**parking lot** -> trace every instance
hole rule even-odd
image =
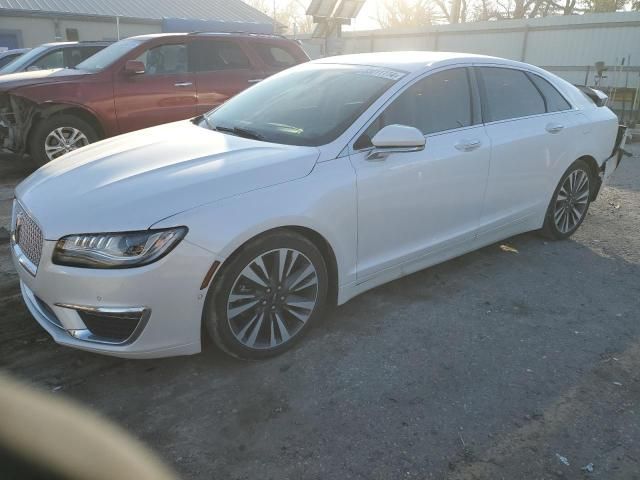
[[[518,236],[370,291],[334,311],[292,351],[269,361],[246,363],[230,359],[208,343],[200,356],[130,362],[57,346],[30,316],[21,300],[17,277],[9,260],[7,231],[0,233],[0,367],[20,379],[56,395],[67,396],[106,416],[146,443],[185,478],[260,479],[536,478],[640,479],[640,146],[633,146],[634,158],[627,158],[595,202],[585,222],[571,240],[551,243],[533,233]],[[29,172],[13,157],[0,158],[0,226],[7,223],[13,186]],[[593,473],[581,469],[593,463]]]

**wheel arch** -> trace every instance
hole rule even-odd
[[[594,187],[591,191],[590,201],[594,201],[596,199],[601,187],[602,183],[600,172],[600,168],[596,160],[593,156],[589,155],[582,155],[576,160],[581,160],[585,162],[589,167],[592,179],[594,183]]]
[[[54,116],[64,114],[77,116],[91,125],[95,130],[100,139],[106,138],[104,128],[97,115],[92,111],[83,106],[73,104],[57,103],[55,104],[44,104],[39,106],[38,112],[30,128],[26,143],[27,150],[31,142],[33,133],[37,125],[41,122]]]
[[[338,262],[333,247],[324,235],[309,227],[298,225],[284,225],[265,230],[246,239],[229,254],[219,266],[208,287],[210,291],[212,286],[224,271],[226,265],[240,254],[249,243],[268,235],[280,232],[291,232],[296,233],[304,237],[310,241],[320,250],[326,265],[329,278],[328,295],[328,304],[333,306],[337,305],[339,278]]]

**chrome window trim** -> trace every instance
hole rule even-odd
[[[569,109],[550,112],[546,112],[504,119],[488,121],[483,121],[483,125],[492,125],[507,122],[518,121],[524,119],[534,118],[556,114],[560,114],[570,112],[574,112],[579,110],[557,87],[552,81],[536,71],[522,67],[509,65],[486,63],[474,63],[473,67],[480,69],[481,68],[498,68],[519,71],[525,74],[536,75],[549,83],[565,100],[569,104],[571,108]],[[480,92],[481,96],[486,102],[486,96],[485,92]],[[541,97],[546,101],[544,95],[535,87]],[[482,90],[480,85],[478,90]],[[531,82],[535,86],[536,85]]]
[[[385,109],[391,105],[393,101],[414,85],[419,82],[434,74],[458,68],[471,68],[473,64],[466,62],[458,62],[422,71],[415,75],[410,75],[396,90],[391,93],[388,91],[383,95],[388,95],[383,104],[371,114],[364,124],[348,142],[346,147],[350,155],[360,152],[366,152],[373,147],[368,147],[364,149],[355,149],[354,144],[360,137]],[[479,123],[467,126],[430,133],[424,135],[426,140],[430,136],[452,133],[484,125],[481,120]],[[473,96],[473,91],[472,86],[473,78],[469,78],[470,95]],[[369,112],[365,111],[363,116]]]

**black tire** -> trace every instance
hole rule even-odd
[[[248,243],[224,265],[223,270],[214,279],[207,295],[203,318],[208,333],[219,348],[234,357],[249,360],[256,360],[276,356],[292,348],[324,313],[327,301],[328,281],[327,267],[322,254],[312,242],[303,236],[293,232],[279,231],[258,238]],[[314,266],[316,277],[302,277],[301,273],[296,280],[305,285],[304,278],[316,279],[318,284],[311,287],[315,293],[315,303],[307,320],[300,326],[287,310],[278,310],[281,318],[275,319],[276,313],[268,310],[275,307],[270,304],[262,306],[268,296],[265,289],[257,296],[253,296],[247,303],[253,302],[253,298],[259,298],[259,304],[234,318],[235,333],[227,314],[229,298],[237,282],[241,282],[241,273],[259,257],[265,254],[263,264],[267,264],[270,259],[269,255],[281,255],[275,251],[286,249],[303,254],[294,263],[291,254],[284,255],[292,269],[303,261]],[[261,323],[257,336],[262,337],[269,335],[269,329],[264,327],[270,326],[270,339],[274,338],[274,327],[281,343],[275,346],[252,348],[237,338],[240,321],[246,326],[249,322]],[[288,329],[292,322],[297,330],[288,340],[283,340],[283,335],[278,326],[277,320],[286,323],[285,332],[289,333]],[[267,284],[273,288],[269,302],[274,302],[273,297],[280,295],[275,290],[276,282]],[[247,336],[255,327],[242,328],[247,331]],[[261,312],[265,317],[261,320],[255,319]],[[263,288],[255,284],[257,290]],[[247,315],[243,320],[240,315]],[[290,292],[286,291],[287,299]],[[284,313],[288,315],[286,319]]]
[[[546,213],[543,227],[541,233],[546,237],[553,240],[561,240],[571,237],[580,226],[586,217],[591,201],[592,195],[596,186],[591,169],[585,161],[579,159],[574,162],[563,175],[556,188],[553,194]],[[580,216],[575,223],[565,230],[560,228],[557,224],[555,217],[558,207],[563,204],[568,207],[563,195],[559,198],[564,185],[567,180],[574,172],[582,172],[575,175],[585,175],[588,183],[586,187],[587,191],[586,204],[580,208]]]
[[[39,166],[46,164],[51,160],[47,154],[45,146],[45,142],[51,133],[60,128],[69,129],[75,129],[81,132],[85,136],[89,144],[99,140],[99,136],[94,127],[89,123],[83,119],[75,115],[69,114],[59,114],[43,119],[37,123],[31,133],[29,144],[29,152],[34,162]]]

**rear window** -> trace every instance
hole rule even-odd
[[[250,61],[238,44],[230,41],[205,39],[193,41],[189,46],[190,50],[191,63],[196,72],[205,72],[232,69],[243,69],[250,68]]]
[[[539,114],[546,113],[545,101],[538,90],[523,71],[506,68],[492,67],[479,67],[485,89],[488,111],[489,121],[495,121],[519,118]]]
[[[570,110],[571,106],[563,96],[559,93],[557,89],[546,80],[539,76],[534,74],[528,74],[532,81],[540,91],[546,100],[547,112],[553,112]]]
[[[295,65],[298,63],[293,55],[285,49],[277,46],[265,44],[256,44],[255,47],[262,60],[269,66],[279,68],[287,68]]]

